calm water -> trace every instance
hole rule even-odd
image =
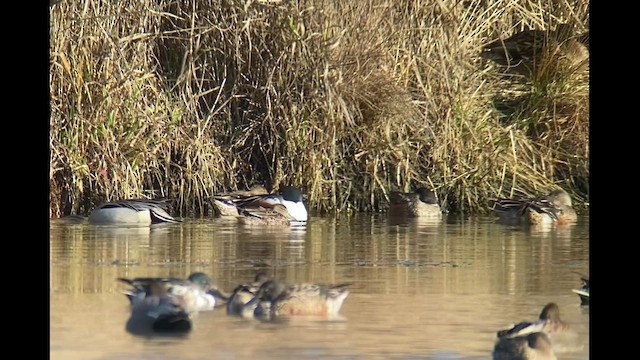
[[[562,317],[572,325],[573,333],[554,344],[558,359],[589,359],[589,309],[581,307],[578,296],[570,291],[582,285],[576,272],[589,274],[589,217],[581,217],[578,224],[565,228],[527,229],[496,224],[493,218],[448,219],[435,224],[408,219],[390,219],[383,215],[359,215],[342,219],[313,217],[305,228],[293,228],[286,231],[241,226],[232,221],[213,219],[188,220],[178,225],[132,228],[63,224],[53,219],[50,226],[50,354],[52,359],[244,359],[319,358],[352,359],[490,359],[496,331],[515,322],[536,319],[545,303],[554,301],[559,305]],[[128,301],[120,292],[126,287],[115,279],[119,277],[167,276],[185,277],[193,271],[208,272],[223,289],[232,290],[237,284],[251,281],[257,269],[269,269],[273,276],[291,282],[354,283],[341,311],[344,319],[337,321],[298,319],[284,323],[265,323],[227,316],[223,309],[198,314],[192,332],[182,337],[145,337],[128,333],[124,328],[129,314]]]

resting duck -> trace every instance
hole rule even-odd
[[[93,224],[110,225],[116,225],[120,224],[127,225],[135,224],[142,225],[146,225],[164,223],[176,223],[181,222],[168,214],[169,208],[170,200],[164,199],[128,199],[104,203],[92,210],[88,218],[89,223]]]
[[[299,316],[319,316],[331,319],[338,317],[342,305],[349,293],[348,286],[351,284],[327,285],[311,284],[307,283],[289,284],[271,279],[261,285],[253,299],[246,303],[244,311],[253,310],[254,316],[260,319],[273,319],[278,317]]]
[[[131,305],[131,313],[126,325],[127,331],[136,334],[144,334],[157,332],[164,333],[182,333],[189,332],[192,328],[192,322],[190,310],[186,308],[180,297],[173,294],[171,287],[167,286],[166,282],[162,280],[147,279],[145,289],[128,295]]]
[[[405,216],[438,219],[442,218],[442,212],[439,204],[438,203],[434,192],[424,187],[420,187],[414,192],[407,193],[396,191],[390,191],[389,196],[390,206],[388,211],[390,215],[401,215]]]
[[[208,292],[214,288],[210,277],[203,273],[198,272],[190,275],[188,279],[150,277],[129,279],[125,278],[118,278],[118,280],[132,286],[123,292],[128,298],[131,308],[131,314],[125,327],[128,331],[135,334],[145,334],[150,332],[183,333],[192,330],[192,316],[200,311],[213,310],[215,303],[215,296]]]
[[[481,56],[494,61],[500,65],[505,66],[509,69],[527,75],[537,71],[543,67],[545,58],[553,57],[559,60],[566,60],[570,66],[577,66],[587,62],[589,55],[589,31],[582,34],[575,34],[571,25],[567,24],[559,24],[555,30],[535,30],[531,29],[518,32],[507,38],[494,40],[484,46]]]
[[[137,278],[132,279],[124,278],[117,279],[133,287],[123,292],[129,300],[132,307],[136,307],[140,302],[144,302],[148,296],[161,295],[165,297],[170,297],[172,302],[178,305],[182,310],[188,314],[204,311],[213,310],[215,306],[217,298],[224,299],[229,299],[226,295],[217,289],[212,280],[209,276],[201,272],[192,273],[186,280],[175,278],[161,278],[157,277]]]
[[[501,221],[512,224],[517,223],[524,223],[532,225],[557,223],[558,224],[574,223],[577,219],[577,215],[575,211],[572,207],[572,201],[570,195],[562,189],[552,191],[548,194],[537,199],[518,198],[512,199],[502,198],[490,199],[493,203],[493,209],[498,215]]]
[[[249,284],[242,284],[237,286],[234,290],[227,303],[226,304],[227,314],[232,316],[253,317],[254,308],[244,306],[251,301],[256,295],[262,284],[271,279],[270,278],[266,271],[261,271],[256,274],[253,282]]]
[[[240,215],[238,219],[241,224],[252,226],[266,226],[285,227],[289,227],[291,223],[297,221],[294,217],[290,215],[285,206],[281,204],[275,204],[270,208],[258,208],[250,210],[246,209],[239,209]]]
[[[239,215],[239,212],[236,203],[241,202],[245,199],[259,195],[268,195],[269,193],[265,186],[261,185],[254,185],[248,190],[240,190],[228,193],[214,195],[211,199],[215,216],[220,217],[235,217]]]
[[[280,204],[285,207],[289,217],[294,221],[299,222],[306,222],[308,219],[308,215],[300,189],[293,186],[283,186],[277,194],[269,194],[255,195],[246,197],[230,198],[226,195],[222,196],[214,196],[212,200],[216,213],[223,214],[222,216],[245,217],[247,214],[242,210],[256,211],[261,209],[272,209],[276,204]]]

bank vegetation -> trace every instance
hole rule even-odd
[[[386,210],[388,191],[431,187],[449,212],[485,213],[489,197],[538,194],[560,186],[569,192],[579,207],[588,203],[589,161],[589,101],[588,60],[579,64],[567,63],[557,56],[543,57],[535,74],[515,74],[480,55],[485,44],[526,29],[551,30],[566,22],[577,32],[588,31],[588,0],[494,0],[376,0],[342,1],[139,0],[133,1],[62,0],[50,8],[50,215],[85,214],[101,201],[123,198],[164,197],[175,199],[175,213],[184,216],[207,215],[209,195],[262,183],[274,188],[286,183],[302,187],[312,213]]]

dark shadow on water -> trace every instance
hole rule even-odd
[[[146,314],[132,314],[129,318],[125,327],[126,331],[133,335],[147,337],[184,337],[192,331],[193,327],[192,321],[188,315],[183,313],[175,314],[160,316],[156,318],[149,316]]]

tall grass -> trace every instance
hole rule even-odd
[[[505,77],[496,65],[479,57],[483,44],[526,28],[548,29],[566,21],[585,31],[588,25],[588,1],[489,1],[381,0],[341,1],[312,0],[284,1],[195,0],[189,1],[148,0],[116,2],[65,0],[50,7],[50,78],[51,108],[50,131],[50,216],[55,217],[71,213],[86,213],[101,200],[136,197],[168,197],[176,200],[176,209],[182,216],[206,213],[208,195],[263,182],[275,188],[284,183],[300,186],[308,195],[308,206],[315,211],[377,211],[386,209],[386,193],[393,189],[410,190],[422,185],[432,187],[450,211],[485,212],[487,197],[512,195],[515,191],[533,195],[559,185],[569,191],[581,204],[587,197],[589,173],[588,67],[550,66],[546,74],[516,79]]]

